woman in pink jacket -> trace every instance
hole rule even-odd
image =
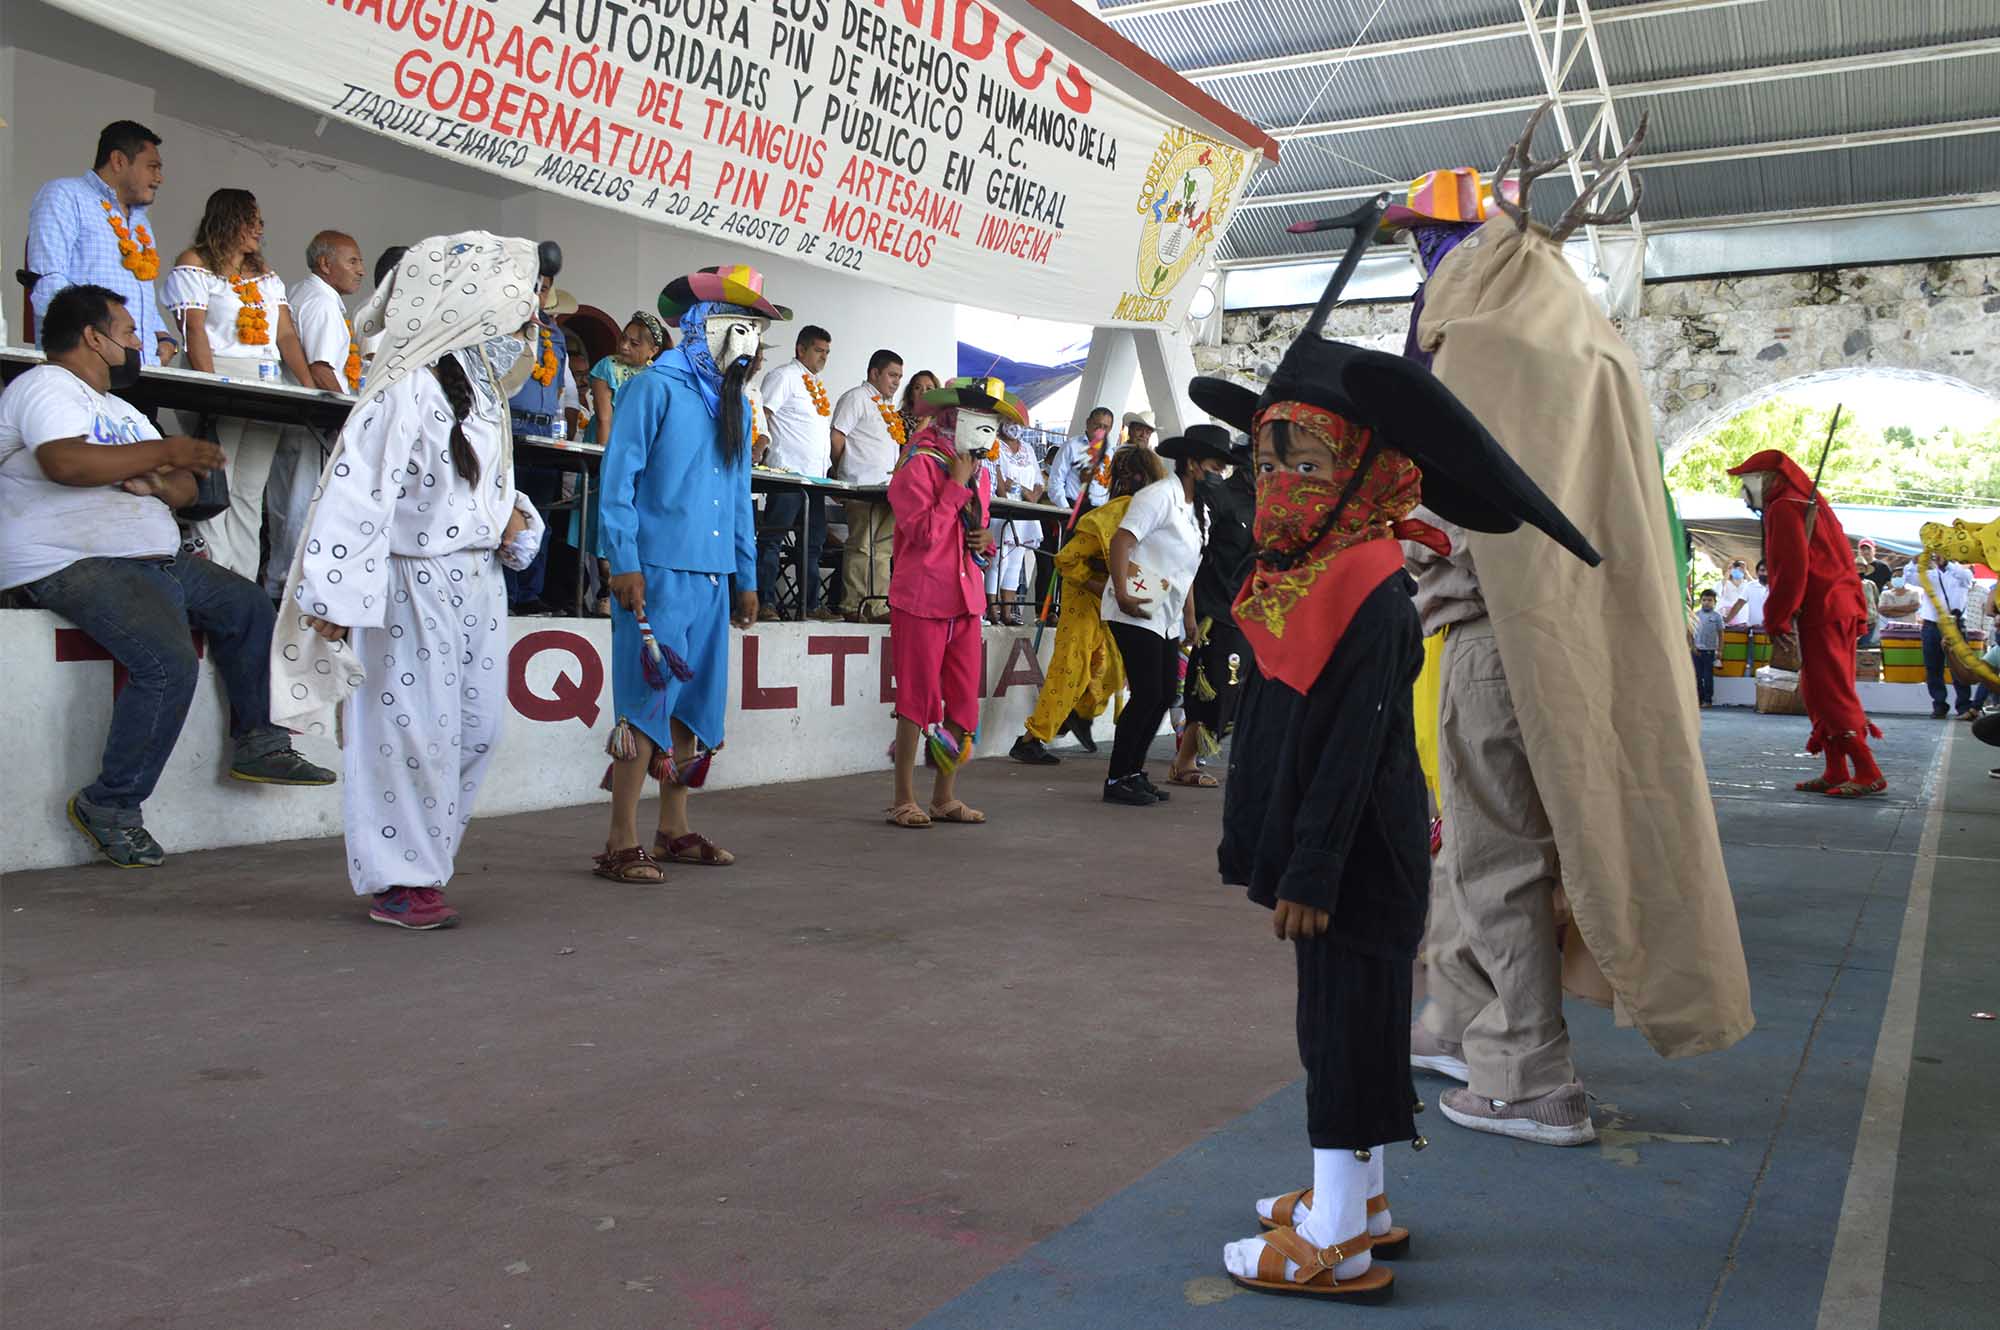
[[[937,822],[982,823],[985,815],[955,797],[956,768],[970,756],[979,721],[983,615],[986,608],[984,566],[996,544],[990,532],[990,478],[980,464],[995,450],[1001,420],[1025,424],[1025,413],[998,379],[956,379],[923,396],[918,409],[927,421],[911,441],[890,482],[887,498],[895,519],[896,549],[889,590],[890,622],[896,677],[895,797],[888,821],[901,828],[923,828]],[[915,801],[916,752],[928,741],[937,772],[928,812]]]

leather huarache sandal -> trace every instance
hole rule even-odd
[[[1266,1292],[1312,1296],[1328,1300],[1375,1304],[1390,1300],[1394,1274],[1384,1265],[1374,1265],[1353,1280],[1335,1280],[1332,1269],[1370,1249],[1367,1233],[1318,1249],[1292,1228],[1275,1228],[1264,1233],[1256,1278],[1248,1278],[1231,1273],[1230,1277],[1238,1286]],[[1288,1261],[1298,1266],[1294,1278],[1287,1279],[1284,1270]]]
[[[927,814],[931,820],[959,824],[980,824],[986,822],[986,816],[982,811],[971,808],[962,801],[955,799],[942,806],[932,806]]]
[[[929,828],[932,824],[932,819],[913,801],[896,806],[888,811],[888,822],[892,825],[907,829]]]
[[[1824,777],[1817,777],[1795,783],[1794,789],[1799,792],[1824,793],[1835,787],[1835,783]]]
[[[1219,783],[1214,776],[1202,771],[1196,770],[1187,772],[1170,771],[1169,780],[1171,784],[1199,788],[1216,788]]]
[[[1259,1216],[1259,1221],[1265,1229],[1290,1228],[1295,1227],[1297,1210],[1302,1205],[1309,1210],[1311,1206],[1312,1188],[1283,1195],[1274,1200],[1272,1217]],[[1384,1235],[1370,1235],[1371,1250],[1378,1259],[1393,1260],[1408,1257],[1410,1237],[1408,1229],[1393,1225]],[[1366,1212],[1369,1217],[1390,1209],[1385,1194],[1378,1194],[1366,1200]]]
[[[644,885],[657,885],[664,882],[665,875],[660,865],[643,846],[633,846],[621,850],[607,851],[594,857],[593,873],[597,876],[621,883]]]
[[[1874,782],[1851,781],[1829,788],[1824,792],[1828,797],[1848,799],[1868,797],[1884,793],[1889,786],[1885,778]]]
[[[680,837],[671,839],[662,834],[656,835],[653,851],[656,857],[663,861],[701,866],[726,867],[736,862],[731,853],[715,845],[700,833],[690,832]]]

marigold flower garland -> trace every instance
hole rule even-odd
[[[343,374],[351,392],[358,392],[362,382],[362,361],[357,341],[355,339],[351,320],[344,320],[349,336],[349,349],[343,369]]]
[[[552,385],[559,373],[559,363],[555,354],[552,335],[545,324],[540,329],[541,352],[538,363],[531,373],[531,377],[538,383],[546,387]]]
[[[262,346],[272,341],[259,277],[240,277],[233,279],[227,279],[242,303],[237,318],[238,341],[245,346]]]
[[[136,228],[136,233],[108,201],[100,200],[100,205],[106,214],[108,224],[118,238],[117,247],[121,255],[121,265],[141,281],[152,281],[159,272],[159,254],[149,233],[143,225]]]
[[[899,448],[907,445],[907,431],[901,418],[893,404],[879,398],[874,401],[878,411],[890,435]]]
[[[804,372],[802,376],[816,411],[822,417],[830,416],[831,409],[829,396],[823,385],[809,372]]]

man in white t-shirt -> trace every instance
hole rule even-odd
[[[870,357],[866,383],[844,392],[832,412],[830,438],[835,477],[854,485],[886,486],[906,441],[895,395],[904,371],[901,356],[883,348]],[[894,527],[893,513],[885,498],[877,501],[844,500],[847,534],[843,563],[844,600],[851,619],[885,623]]]
[[[225,465],[218,445],[182,435],[163,439],[147,419],[109,391],[136,381],[141,363],[136,325],[121,295],[98,286],[78,284],[57,293],[42,318],[43,343],[49,363],[22,374],[0,396],[0,590],[19,588],[34,605],[58,613],[89,635],[130,673],[115,701],[101,771],[68,805],[68,818],[103,857],[121,868],[153,867],[164,861],[164,852],[143,826],[142,809],[172,752],[193,695],[199,666],[190,630],[201,629],[230,699],[234,778],[262,784],[330,785],[335,776],[291,750],[289,734],[270,723],[268,662],[275,611],[256,585],[208,560],[182,555],[174,510],[195,498],[195,476]]]
[[[1940,600],[1962,634],[1964,627],[1964,615],[1974,579],[1969,567],[1935,557],[1912,561],[1905,569],[1905,577],[1919,588],[1918,607],[1926,685],[1933,704],[1933,718],[1943,719],[1952,714],[1953,705],[1960,718],[1971,719],[1975,714],[1970,685],[1951,677],[1951,694],[1947,694],[1947,656],[1936,603]]]
[[[828,477],[832,467],[832,405],[821,377],[830,354],[831,336],[824,328],[807,324],[797,335],[794,360],[766,373],[760,386],[765,424],[772,439],[764,462],[767,467],[809,477]],[[792,554],[802,592],[804,617],[823,621],[839,617],[822,608],[819,567],[827,535],[823,494],[779,491],[767,494],[759,543],[759,586],[760,618],[776,620],[780,555],[786,532],[792,533]],[[796,537],[803,516],[806,529],[802,551]]]
[[[1732,627],[1757,631],[1762,629],[1764,620],[1763,610],[1769,594],[1767,563],[1759,559],[1754,580],[1732,581],[1733,597],[1725,593],[1722,611],[1725,623]]]
[[[288,288],[287,297],[312,386],[327,392],[353,394],[360,386],[360,359],[344,300],[359,290],[368,273],[356,241],[342,232],[327,230],[316,234],[307,247],[308,275]],[[324,459],[319,437],[303,426],[285,427],[265,485],[265,511],[270,547],[264,575],[264,588],[274,601],[280,598]]]

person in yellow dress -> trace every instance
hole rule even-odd
[[[1014,760],[1033,765],[1050,765],[1061,761],[1045,746],[1066,729],[1091,749],[1089,722],[1103,711],[1124,684],[1122,659],[1101,618],[1099,603],[1108,572],[1108,549],[1134,493],[1166,475],[1164,464],[1151,449],[1127,445],[1110,459],[1110,500],[1079,518],[1069,538],[1055,556],[1055,568],[1063,583],[1062,606],[1049,665],[1034,711],[1009,753]]]

